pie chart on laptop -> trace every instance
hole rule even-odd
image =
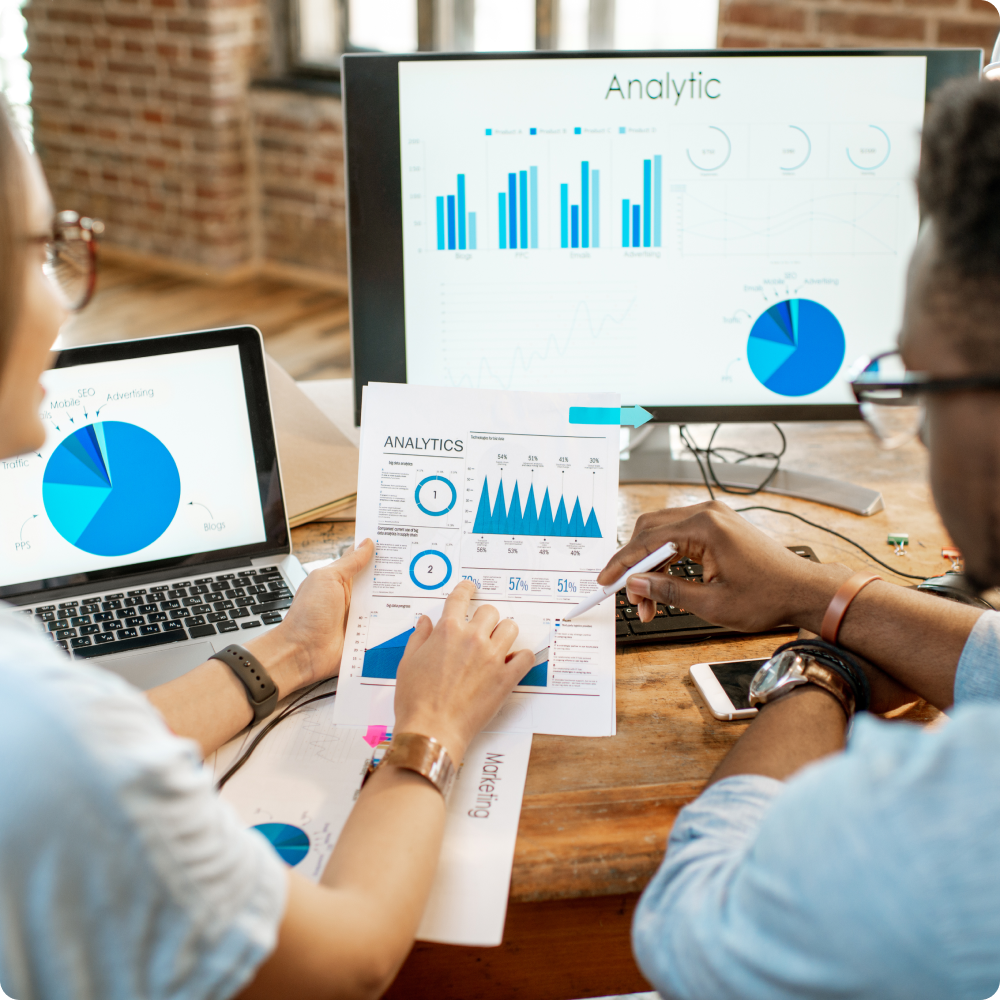
[[[777,303],[766,310],[755,322],[750,332],[747,349],[747,360],[754,375],[767,389],[784,396],[804,396],[822,389],[835,377],[843,363],[846,347],[842,326],[835,315],[823,305],[808,299],[789,299]]]
[[[175,517],[180,497],[180,477],[173,456],[157,437],[134,424],[118,421],[101,421],[81,427],[62,441],[49,458],[43,477],[42,493],[45,510],[54,528],[67,542],[86,552],[101,556],[122,556],[141,550],[160,537]]]

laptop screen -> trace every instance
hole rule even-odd
[[[41,450],[1,461],[0,526],[8,550],[0,565],[0,595],[24,589],[44,590],[145,568],[191,565],[221,554],[258,550],[269,540],[264,510],[271,484],[259,482],[259,460],[254,438],[271,440],[270,466],[274,463],[269,407],[250,407],[245,377],[247,361],[262,353],[254,337],[219,337],[218,332],[76,349],[59,366],[43,373],[42,417],[48,434]],[[161,350],[134,356],[143,345]]]

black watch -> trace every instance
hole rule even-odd
[[[231,644],[224,649],[215,653],[211,657],[226,663],[246,688],[247,697],[254,712],[254,723],[268,716],[274,711],[278,700],[278,689],[267,671],[255,656],[239,644]]]

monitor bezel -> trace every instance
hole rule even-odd
[[[260,543],[205,551],[159,560],[126,564],[113,568],[0,586],[0,599],[23,601],[26,595],[41,597],[50,592],[62,593],[83,588],[95,588],[108,581],[139,576],[164,577],[176,571],[187,571],[211,564],[248,562],[255,557],[279,556],[290,551],[290,538],[283,498],[275,434],[272,422],[262,334],[255,326],[240,326],[73,347],[60,351],[50,368],[60,369],[95,363],[146,358],[236,345],[239,350],[256,471],[266,538]],[[191,400],[190,405],[197,406],[197,400]]]
[[[347,190],[347,229],[355,425],[360,425],[362,389],[369,382],[406,382],[405,319],[400,158],[398,63],[412,61],[440,61],[553,59],[690,58],[808,58],[925,56],[927,60],[926,101],[945,80],[978,74],[982,68],[983,50],[971,48],[937,49],[892,49],[682,50],[651,50],[559,52],[348,54],[343,57],[342,76]],[[642,405],[660,422],[756,422],[861,419],[856,403],[681,406]]]

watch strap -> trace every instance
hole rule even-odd
[[[825,690],[837,700],[843,709],[848,720],[852,719],[856,709],[856,700],[852,687],[840,673],[827,665],[814,660],[806,665],[803,671],[803,676],[811,683]]]
[[[393,735],[392,740],[379,766],[394,766],[415,772],[429,781],[442,795],[447,803],[457,776],[457,770],[446,748],[438,741],[431,737],[412,733],[398,733]]]
[[[827,608],[822,621],[820,632],[820,637],[826,642],[832,644],[836,642],[842,622],[850,605],[864,587],[882,577],[864,571],[859,571],[844,582],[834,595]]]
[[[255,723],[268,716],[274,711],[278,700],[278,689],[268,672],[256,657],[243,647],[237,644],[230,644],[224,649],[213,654],[212,658],[217,659],[228,665],[234,674],[245,687],[248,700],[253,710]]]

